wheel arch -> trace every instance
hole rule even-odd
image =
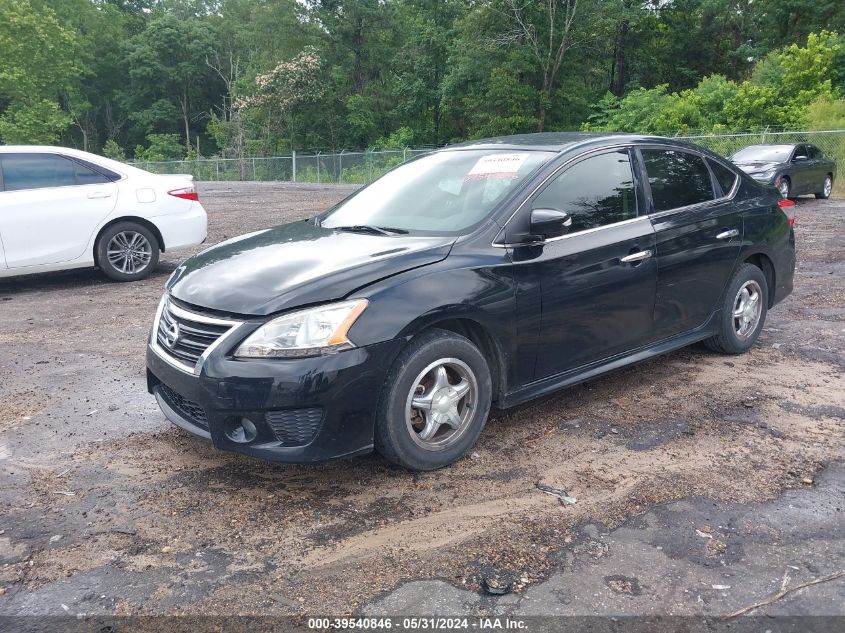
[[[160,252],[165,253],[165,243],[162,234],[156,225],[148,220],[137,216],[121,216],[110,221],[100,228],[93,242],[93,255],[96,266],[100,264],[97,260],[97,245],[102,235],[107,229],[116,224],[122,222],[132,222],[140,225],[150,230],[156,239]]]
[[[494,404],[501,402],[506,392],[507,374],[507,360],[503,345],[493,332],[479,320],[464,314],[456,315],[443,315],[438,318],[417,323],[412,332],[408,332],[411,338],[433,329],[441,329],[456,333],[470,340],[481,352],[487,361],[491,374],[491,381],[494,387],[493,392],[493,400]]]
[[[765,277],[768,288],[768,304],[767,308],[773,307],[776,287],[776,273],[774,264],[769,256],[762,252],[756,252],[751,254],[747,254],[742,262],[754,265],[762,271]]]

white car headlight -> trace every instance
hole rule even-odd
[[[368,305],[368,300],[359,299],[325,305],[290,313],[275,319],[262,326],[247,338],[235,352],[235,356],[245,358],[284,358],[314,356],[332,353],[356,347],[347,337],[347,333],[356,320]]]

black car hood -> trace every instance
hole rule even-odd
[[[378,280],[410,269],[440,261],[447,256],[455,237],[382,236],[341,231],[315,226],[312,222],[300,221],[227,240],[189,259],[175,272],[168,285],[171,295],[177,299],[196,306],[230,313],[248,315],[265,315],[301,305],[342,298],[358,288]]]

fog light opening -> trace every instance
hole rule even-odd
[[[245,444],[254,440],[257,436],[257,428],[248,418],[236,418],[228,422],[226,433],[227,438],[236,443]]]

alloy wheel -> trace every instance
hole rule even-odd
[[[790,191],[790,186],[789,182],[785,179],[781,179],[778,185],[778,189],[781,195],[784,199],[788,198]]]
[[[823,189],[824,197],[827,198],[831,196],[832,190],[832,180],[829,176],[825,178]]]
[[[413,441],[426,450],[439,451],[453,445],[468,429],[477,404],[478,384],[474,373],[467,364],[457,358],[444,358],[429,364],[417,377],[413,383],[406,404],[406,427]]]
[[[759,323],[762,312],[762,291],[757,281],[749,280],[742,285],[736,296],[732,313],[735,333],[740,340],[748,339],[755,331]]]
[[[109,262],[114,269],[125,274],[135,274],[147,269],[152,259],[152,247],[149,241],[143,234],[133,231],[123,231],[113,236],[109,243],[107,249],[107,254]]]

